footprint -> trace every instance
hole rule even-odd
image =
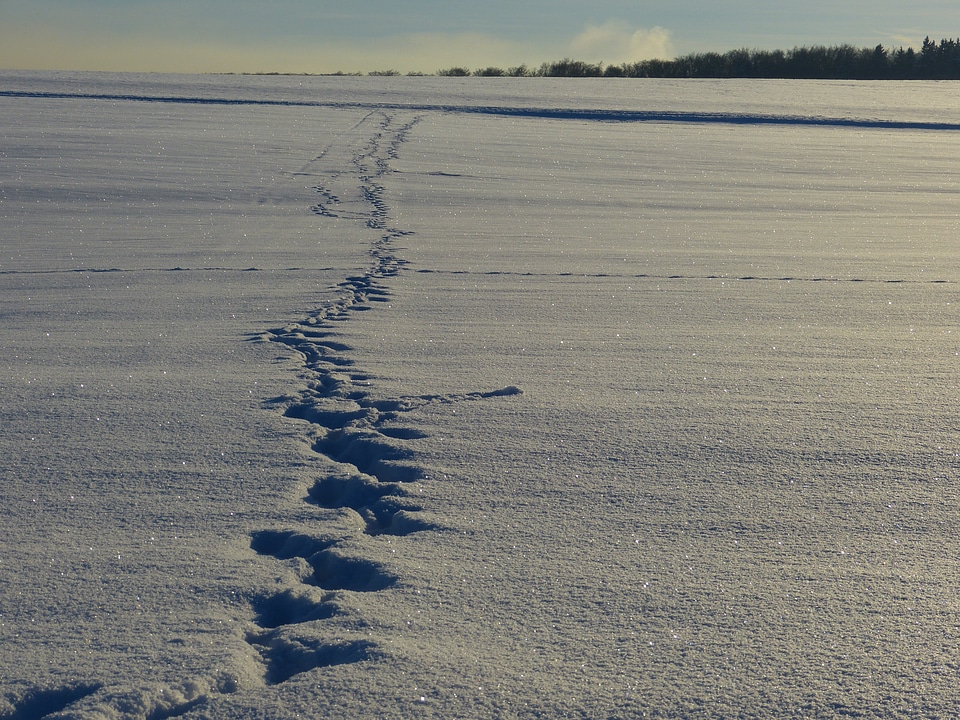
[[[329,590],[345,590],[357,592],[374,592],[385,589],[396,582],[397,578],[384,571],[379,564],[368,560],[343,556],[331,548],[305,559],[314,569],[313,577],[307,580],[321,588]]]
[[[322,597],[317,598],[313,589],[306,586],[298,590],[288,589],[278,594],[261,596],[252,600],[251,604],[256,613],[256,622],[260,627],[272,630],[282,626],[305,623],[311,621],[328,619],[337,615],[340,611],[336,603],[336,593],[324,593]]]
[[[97,683],[80,683],[54,689],[46,689],[36,688],[29,690],[19,698],[12,697],[8,694],[6,698],[12,706],[12,711],[0,716],[0,720],[35,720],[65,710],[72,704],[95,693],[103,686]]]
[[[369,659],[375,655],[375,645],[368,641],[325,643],[312,638],[292,637],[274,633],[266,642],[262,649],[267,665],[265,679],[268,684],[273,685],[285,682],[296,675],[316,669],[338,665],[358,662]]]
[[[342,429],[348,425],[364,418],[370,414],[370,410],[362,408],[356,404],[343,402],[326,404],[318,402],[297,403],[288,407],[284,414],[287,417],[305,420],[311,423],[332,429]]]
[[[308,558],[331,546],[335,542],[321,540],[293,531],[278,531],[266,530],[252,534],[251,548],[260,555],[269,555],[281,560],[291,559],[295,557]]]
[[[361,592],[381,590],[396,582],[396,578],[384,571],[379,564],[371,561],[343,556],[334,550],[337,541],[319,539],[291,531],[263,531],[254,534],[251,544],[252,549],[262,555],[270,555],[281,560],[302,558],[313,571],[302,581],[326,590],[347,590]]]
[[[325,508],[335,508],[348,507],[359,512],[375,503],[385,495],[394,494],[400,491],[398,486],[376,482],[371,478],[356,474],[346,476],[331,475],[317,480],[308,492],[310,499]]]
[[[343,428],[332,430],[314,443],[314,450],[337,462],[352,465],[360,472],[374,477],[383,483],[411,482],[422,479],[424,474],[420,468],[405,462],[412,459],[413,454],[410,450],[388,443],[382,434],[372,430]]]
[[[379,427],[378,429],[381,434],[387,437],[403,440],[420,439],[428,437],[427,434],[417,429],[409,427]]]

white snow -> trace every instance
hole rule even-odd
[[[950,84],[120,75],[0,72],[0,393],[0,718],[612,717],[950,716],[957,706],[957,392],[958,184],[952,165],[960,149],[960,102]]]

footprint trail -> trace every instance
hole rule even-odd
[[[314,452],[325,460],[324,471],[309,490],[307,502],[322,508],[351,511],[361,518],[356,533],[368,536],[411,534],[436,527],[419,516],[421,509],[404,486],[427,478],[405,441],[426,437],[423,432],[399,421],[403,414],[431,404],[476,401],[521,394],[515,386],[462,394],[379,397],[372,390],[371,377],[358,368],[350,346],[339,340],[338,328],[357,313],[371,311],[391,298],[390,285],[407,264],[397,254],[395,241],[409,233],[392,226],[383,181],[418,117],[405,119],[385,112],[371,112],[352,128],[349,137],[324,151],[303,170],[314,178],[318,200],[311,210],[319,216],[341,223],[360,223],[373,233],[368,270],[339,282],[336,297],[303,319],[258,335],[257,340],[281,344],[302,358],[302,378],[307,386],[299,394],[274,398],[269,404],[290,418],[305,421]],[[295,570],[299,583],[252,599],[256,627],[246,638],[264,660],[266,684],[276,684],[313,669],[371,659],[378,654],[376,642],[348,640],[323,631],[323,622],[357,623],[344,608],[345,593],[381,592],[402,581],[373,558],[354,556],[343,547],[352,539],[348,536],[333,537],[300,526],[297,530],[268,528],[253,534],[250,548],[260,555],[283,561]]]

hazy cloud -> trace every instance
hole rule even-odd
[[[900,46],[905,47],[911,47],[919,49],[925,36],[929,34],[918,28],[912,28],[908,29],[899,29],[893,32],[884,34],[878,32],[877,36],[888,48]]]
[[[634,29],[625,23],[617,21],[610,21],[600,26],[589,26],[574,39],[571,45],[572,52],[576,59],[593,62],[604,62],[610,64],[618,64],[656,58],[671,58],[675,57],[670,31],[661,27]]]

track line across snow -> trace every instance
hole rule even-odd
[[[521,394],[516,386],[452,395],[425,395],[389,398],[378,397],[370,390],[370,377],[357,368],[349,346],[337,340],[337,327],[358,312],[371,310],[391,297],[388,282],[399,275],[405,264],[394,250],[394,241],[409,233],[392,226],[382,180],[391,171],[389,165],[418,118],[403,120],[386,112],[370,113],[352,129],[359,142],[325,150],[314,162],[318,203],[311,209],[321,216],[362,223],[378,236],[369,249],[370,266],[363,274],[346,277],[339,285],[339,296],[305,318],[261,334],[253,339],[283,345],[301,356],[307,388],[297,395],[275,398],[270,404],[288,417],[308,422],[314,451],[332,461],[335,470],[317,478],[309,492],[309,502],[325,508],[349,508],[365,521],[360,532],[370,535],[406,535],[435,527],[417,516],[420,508],[410,498],[403,485],[426,478],[404,441],[425,436],[418,429],[396,423],[400,415],[428,404],[473,401]],[[254,532],[250,548],[262,556],[305,563],[303,587],[288,587],[267,593],[253,600],[258,628],[247,637],[265,661],[265,682],[274,685],[311,669],[365,660],[377,654],[373,641],[318,641],[315,635],[297,632],[297,626],[345,614],[340,603],[343,592],[378,592],[400,581],[372,558],[354,557],[341,548],[347,538],[334,538],[286,528]]]

